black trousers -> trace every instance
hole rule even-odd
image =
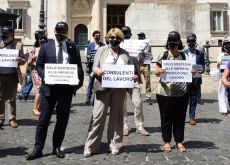
[[[184,96],[180,97],[171,97],[159,95],[157,93],[156,97],[158,102],[160,112],[161,120],[162,137],[164,142],[171,142],[172,136],[172,132],[174,137],[175,142],[180,143],[184,140],[184,134],[185,120],[187,109],[189,97],[189,95]]]
[[[35,147],[41,150],[43,150],[47,134],[49,123],[55,107],[56,107],[56,119],[57,119],[53,134],[53,147],[61,147],[61,145],[65,135],[65,131],[68,123],[72,98],[72,87],[68,85],[53,85],[50,89],[50,96],[46,96],[42,95],[41,102],[41,113],[39,118],[39,122],[36,131],[35,143]]]

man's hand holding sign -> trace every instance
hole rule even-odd
[[[201,77],[201,74],[204,73],[204,70],[202,65],[198,64],[194,65],[192,65],[192,76],[195,77]]]

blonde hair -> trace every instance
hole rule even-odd
[[[112,30],[111,28],[107,34],[107,38],[109,38],[113,35],[111,34],[114,34],[121,39],[122,42],[124,40],[124,36],[122,31],[118,28],[112,28]]]

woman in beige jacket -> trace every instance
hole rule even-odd
[[[112,154],[118,154],[123,140],[123,105],[126,89],[124,88],[101,88],[101,78],[103,74],[102,66],[103,64],[126,65],[129,63],[129,56],[127,52],[123,49],[119,47],[120,42],[121,42],[125,39],[121,30],[117,28],[113,28],[108,32],[107,37],[109,44],[103,47],[99,48],[96,54],[94,63],[93,68],[94,75],[96,76],[96,80],[94,84],[94,90],[95,94],[94,103],[93,113],[89,128],[88,136],[85,145],[84,153],[84,157],[89,157],[93,154],[97,152],[100,146],[107,114],[108,108],[110,106],[109,120],[107,134],[108,141],[110,149]],[[136,79],[136,76],[133,77]]]

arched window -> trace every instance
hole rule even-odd
[[[77,45],[86,45],[88,40],[88,30],[87,28],[84,24],[80,24],[76,26],[74,32],[74,40]]]

